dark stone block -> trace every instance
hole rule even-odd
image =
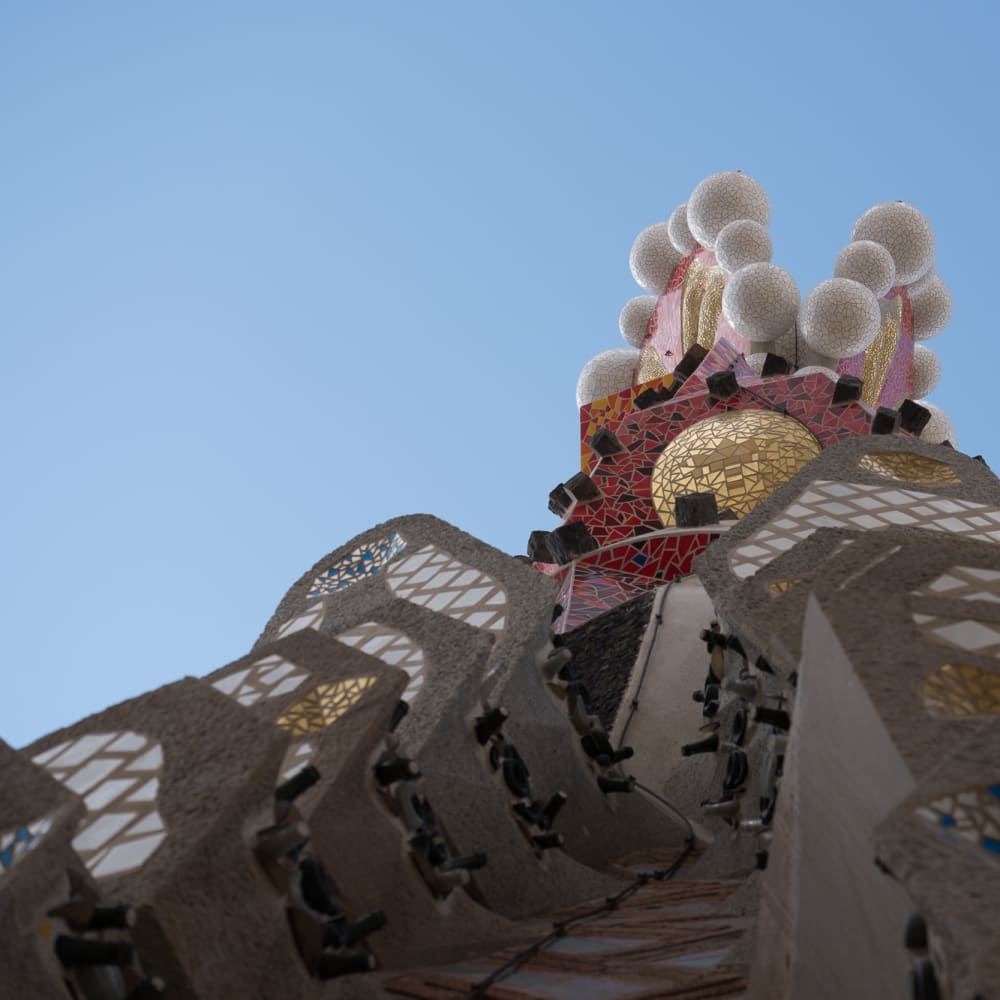
[[[670,391],[662,387],[659,388],[649,387],[637,395],[634,402],[637,408],[641,409],[645,409],[665,401],[670,398]]]
[[[674,370],[674,377],[683,381],[692,375],[704,360],[708,353],[707,349],[700,345],[695,344],[687,350]]]
[[[931,412],[924,406],[910,399],[905,399],[899,407],[902,429],[912,434],[917,435],[921,434],[931,417]]]
[[[590,440],[590,447],[596,454],[602,457],[607,457],[619,453],[625,449],[614,433],[606,428],[600,427]]]
[[[879,407],[872,419],[871,424],[870,433],[874,435],[878,434],[883,435],[895,433],[900,428],[901,416],[900,411],[886,407]]]
[[[558,517],[563,517],[573,505],[573,499],[567,491],[563,484],[559,484],[550,492],[548,500],[548,509]]]
[[[841,375],[838,380],[835,387],[832,400],[832,404],[842,404],[860,400],[862,389],[862,381],[855,376],[847,375]]]
[[[781,356],[767,352],[761,371],[761,376],[766,376],[784,375],[789,373],[792,367],[790,362]]]
[[[553,563],[555,560],[552,555],[549,545],[550,532],[542,530],[536,530],[531,532],[527,545],[527,556],[533,562]]]
[[[675,514],[678,527],[695,527],[710,524],[717,523],[719,518],[715,494],[710,492],[688,494],[678,497],[675,502]]]
[[[578,502],[587,503],[600,498],[602,494],[591,478],[584,471],[577,473],[563,484],[565,490]]]
[[[728,400],[737,394],[739,390],[739,385],[735,374],[731,369],[710,374],[706,380],[709,395],[714,399],[722,401]]]
[[[597,542],[581,522],[571,522],[561,526],[550,533],[548,542],[550,550],[557,563],[565,564],[599,547]]]

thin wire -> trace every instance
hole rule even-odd
[[[551,944],[565,936],[567,930],[577,924],[616,909],[618,905],[651,881],[667,881],[678,871],[694,845],[693,833],[686,841],[680,854],[668,868],[642,874],[615,895],[607,897],[601,905],[565,920],[554,922],[552,931],[540,940],[524,949],[477,983],[465,996],[469,1000],[478,1000],[498,980],[511,973]]]

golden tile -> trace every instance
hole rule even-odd
[[[317,732],[331,725],[359,701],[367,689],[374,684],[377,678],[369,675],[329,684],[318,685],[299,702],[290,707],[276,722],[279,726],[297,735],[305,735]]]
[[[820,444],[805,426],[789,416],[766,410],[729,411],[706,419],[679,433],[666,447],[658,459],[652,475],[652,497],[662,523],[666,526],[676,525],[675,500],[688,493],[715,492],[721,509],[725,507],[737,516],[743,516],[790,478],[822,450]]]
[[[800,578],[792,578],[788,579],[772,581],[768,584],[768,588],[772,597],[776,597],[781,595],[800,582]]]
[[[877,452],[864,455],[859,462],[859,468],[884,478],[912,484],[931,485],[959,484],[961,480],[948,464],[910,452]]]
[[[1000,714],[1000,674],[969,664],[946,664],[930,674],[924,684],[922,694],[925,707],[930,715],[941,718],[960,719],[980,718]]]

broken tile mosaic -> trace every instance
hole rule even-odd
[[[264,698],[276,697],[287,694],[299,687],[309,674],[289,661],[276,654],[272,654],[257,661],[250,667],[239,669],[213,682],[212,686],[224,694],[228,695],[244,706],[249,706]]]
[[[48,816],[36,820],[28,824],[19,826],[0,835],[0,877],[8,871],[41,841],[52,825],[52,817]]]
[[[500,632],[506,626],[507,604],[506,592],[492,577],[454,559],[451,555],[429,543],[412,555],[393,565],[386,573],[386,582],[390,590],[398,597],[485,630]]]
[[[325,605],[321,602],[317,602],[300,615],[283,624],[279,629],[277,635],[279,639],[308,628],[318,629],[324,619]]]
[[[962,566],[952,566],[943,574],[912,592],[915,597],[945,597],[973,601],[984,601],[992,603],[1000,603],[1000,571]]]
[[[735,575],[744,579],[753,575],[797,542],[808,537],[820,527],[856,529],[866,531],[901,525],[942,532],[991,543],[1000,542],[1000,511],[984,504],[905,489],[893,489],[856,483],[819,480],[813,483],[787,507],[730,554],[730,564]]]
[[[859,462],[859,468],[877,475],[883,478],[915,485],[949,485],[958,484],[962,481],[948,464],[909,452],[874,452],[863,456]]]
[[[406,541],[397,533],[393,532],[377,542],[364,547],[358,547],[315,579],[308,594],[309,597],[323,596],[343,589],[375,573],[406,548]]]
[[[726,510],[740,517],[750,512],[756,505],[789,479],[822,450],[820,444],[806,427],[791,417],[765,410],[744,410],[729,412],[705,419],[678,434],[665,448],[656,463],[652,479],[652,498],[663,525],[676,525],[675,504],[678,497],[693,493],[714,493],[720,511]]]
[[[376,682],[376,676],[360,676],[343,681],[317,685],[303,699],[286,710],[277,720],[277,725],[296,735],[306,735],[319,732],[333,724],[362,699],[366,690]]]
[[[978,848],[991,860],[1000,863],[1000,783],[988,786],[967,788],[942,797],[917,808],[916,815],[934,826],[945,840],[956,845],[964,842]]]
[[[89,871],[96,879],[140,868],[166,838],[166,831],[155,805],[163,759],[162,749],[156,741],[135,732],[125,731],[99,734],[88,734],[37,755],[32,761],[43,766],[67,788],[83,796],[87,811],[77,828],[72,845]]]
[[[925,708],[931,716],[948,719],[980,719],[1000,714],[1000,674],[969,664],[962,663],[954,664],[948,663],[935,670],[927,677],[922,690],[922,697]]]
[[[373,621],[368,621],[336,635],[337,640],[378,658],[388,664],[399,667],[409,675],[410,680],[401,697],[404,701],[411,702],[424,684],[425,659],[423,649],[404,633]]]

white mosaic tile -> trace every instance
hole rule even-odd
[[[390,590],[399,597],[421,606],[486,630],[500,632],[506,625],[507,596],[500,584],[491,577],[454,559],[449,553],[429,544],[410,556],[392,565],[386,572],[386,581]]]
[[[421,647],[404,633],[379,623],[370,621],[347,630],[336,637],[338,641],[376,657],[386,663],[403,669],[411,678],[401,697],[408,702],[414,698],[423,684],[426,664],[424,652]]]
[[[138,733],[127,731],[85,735],[35,756],[34,762],[44,767],[68,789],[84,796],[87,812],[77,827],[72,845],[89,871],[98,878],[140,868],[166,837],[161,817],[155,807],[159,773],[163,764],[162,749],[158,743]]]
[[[1000,603],[1000,571],[955,565],[951,567],[944,573],[912,592],[914,596],[931,597],[944,596],[972,601],[984,601],[992,603]]]
[[[310,597],[324,596],[336,592],[354,584],[378,572],[391,560],[406,548],[406,541],[398,534],[394,532],[376,542],[362,547],[358,547],[315,579],[308,595]]]
[[[278,697],[296,689],[308,676],[308,672],[276,654],[272,654],[257,661],[249,668],[239,669],[213,682],[213,687],[236,700],[244,706],[251,706],[263,698]]]
[[[280,638],[287,636],[308,628],[318,629],[323,620],[325,612],[325,605],[321,601],[310,607],[300,615],[283,624],[279,629],[277,635]]]
[[[909,525],[983,541],[994,542],[1000,540],[1000,531],[992,530],[1000,512],[980,503],[943,497],[921,492],[854,483],[819,481],[812,484],[784,511],[729,554],[730,564],[735,575],[742,579],[748,579],[788,549],[787,538],[805,539],[820,527],[877,530],[896,525]],[[972,522],[974,518],[989,518],[990,531]]]

